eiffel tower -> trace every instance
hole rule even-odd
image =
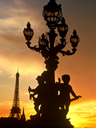
[[[18,72],[18,70],[16,74],[16,79],[15,92],[14,97],[13,104],[9,117],[17,118],[19,121],[21,118],[21,110],[19,104],[19,76],[20,76]]]

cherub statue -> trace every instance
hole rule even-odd
[[[37,113],[37,115],[40,115],[39,105],[41,104],[42,98],[43,97],[42,92],[43,89],[42,89],[44,85],[44,81],[42,80],[42,76],[39,76],[35,79],[38,81],[38,85],[35,89],[31,89],[30,85],[28,89],[29,93],[32,92],[34,93],[32,94],[30,94],[30,99],[33,97],[35,107],[34,107]],[[38,95],[36,99],[35,96],[35,95]]]
[[[71,101],[79,99],[81,96],[80,95],[78,96],[76,95],[71,86],[70,84],[69,86],[70,76],[68,75],[62,75],[62,79],[64,83],[60,83],[60,78],[59,81],[59,89],[60,93],[59,97],[60,103],[59,101],[61,109],[61,110],[65,110],[66,112],[66,116],[69,110],[69,106]],[[71,93],[74,98],[72,99],[70,99],[70,95]]]

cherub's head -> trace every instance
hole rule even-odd
[[[63,75],[62,74],[62,78],[63,82],[68,84],[70,80],[70,76],[67,74]]]

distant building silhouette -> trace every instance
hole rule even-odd
[[[23,121],[27,121],[26,120],[24,109],[24,106],[23,108],[23,112],[21,116],[21,120]]]
[[[13,102],[13,104],[9,117],[14,117],[20,120],[21,118],[21,111],[19,103],[19,76],[20,76],[18,72],[18,70],[16,74],[16,79],[15,92]]]

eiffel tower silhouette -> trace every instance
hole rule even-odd
[[[15,92],[14,97],[13,104],[9,117],[13,117],[19,119],[17,120],[21,119],[21,110],[19,104],[19,76],[20,76],[18,72],[18,70],[16,74],[16,79]]]

